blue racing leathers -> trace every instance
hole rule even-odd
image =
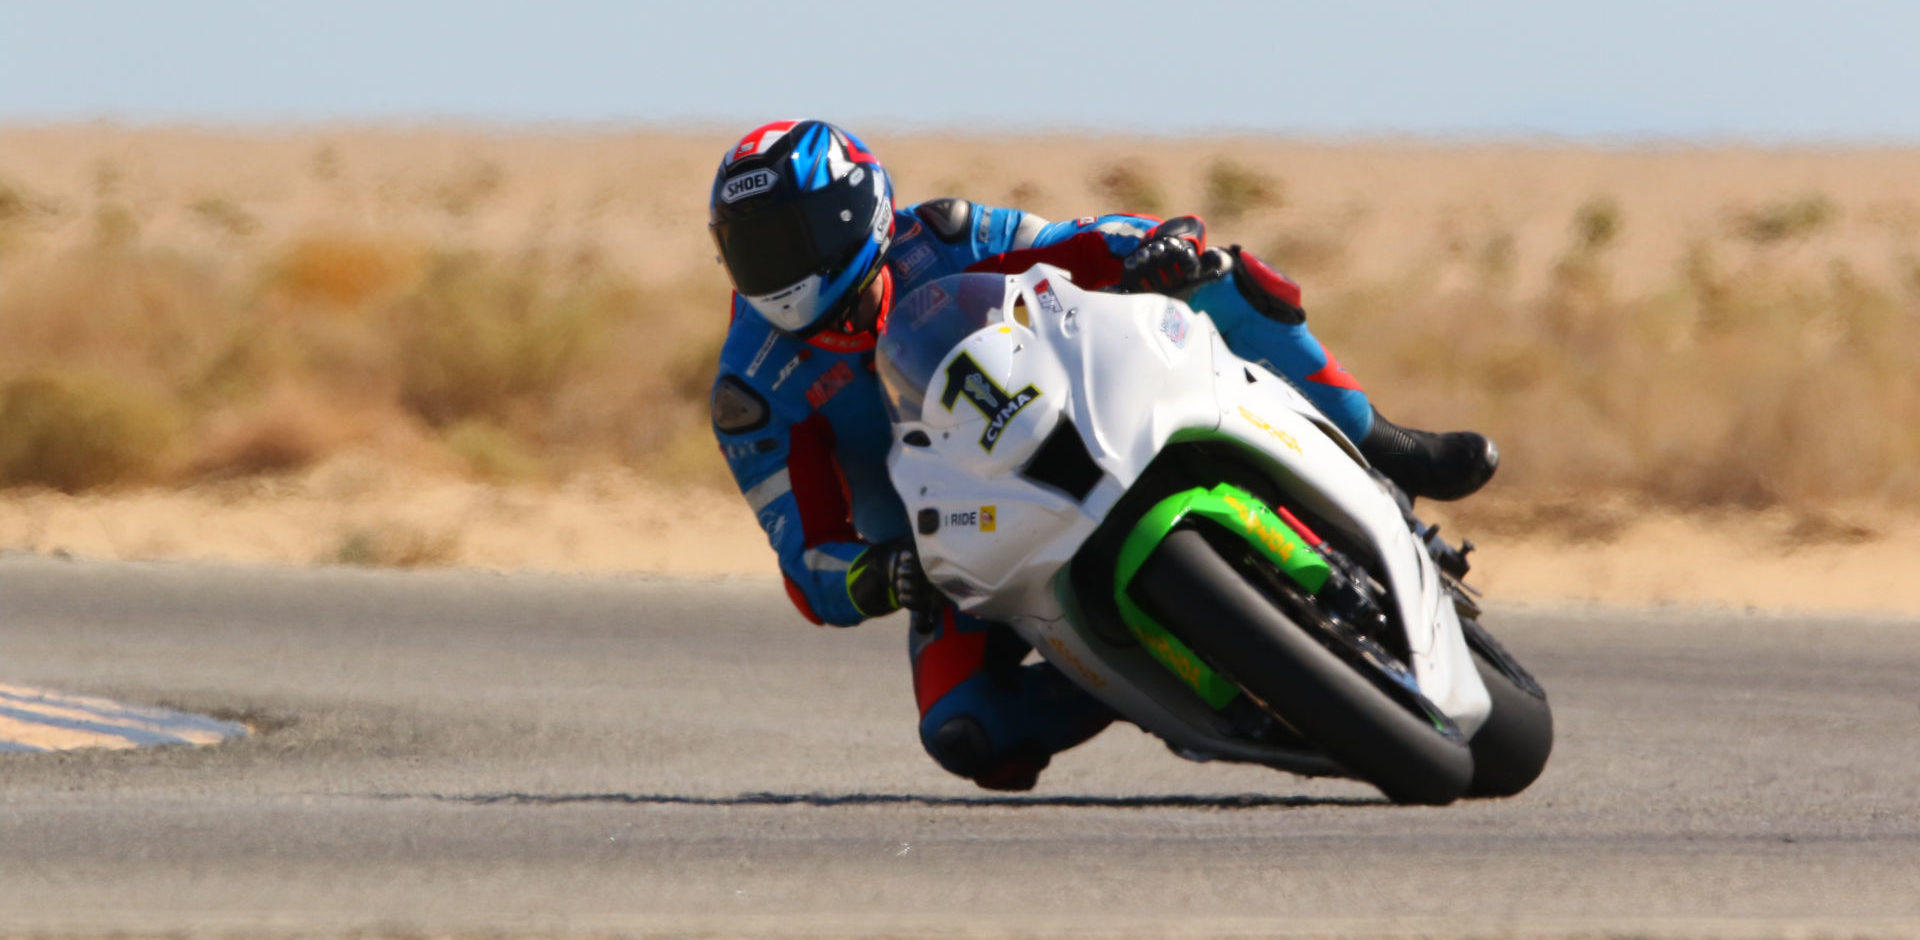
[[[888,477],[885,461],[892,435],[875,372],[873,336],[828,332],[803,341],[775,329],[736,295],[712,397],[714,431],[732,473],[776,552],[789,596],[803,615],[815,623],[850,625],[891,610],[860,608],[849,582],[860,555],[873,544],[909,535],[908,515]],[[1022,652],[987,634],[987,625],[947,609],[931,631],[914,636],[912,648],[923,741],[944,767],[987,784],[997,771],[978,751],[990,737],[993,750],[1017,745],[1030,765],[1089,736],[1111,719],[1098,704],[1047,667],[1023,679],[1008,678]],[[1082,288],[1102,289],[1120,281],[1123,259],[1149,237],[1159,220],[1119,213],[1051,224],[1022,211],[942,198],[898,210],[887,265],[895,297],[940,277],[967,271],[1018,273],[1041,261],[1064,268]],[[1232,350],[1289,378],[1356,441],[1364,436],[1373,415],[1364,393],[1306,330],[1297,286],[1246,254],[1238,271],[1195,292],[1191,304],[1212,317]],[[978,718],[970,737],[940,730],[957,713]],[[999,660],[998,678],[986,673]]]

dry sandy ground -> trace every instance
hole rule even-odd
[[[1277,138],[1163,139],[1014,136],[971,138],[860,128],[891,168],[903,203],[949,194],[1020,207],[1057,219],[1123,208],[1097,181],[1108,167],[1125,166],[1158,189],[1167,211],[1192,211],[1206,206],[1207,168],[1222,158],[1261,175],[1278,189],[1277,201],[1215,228],[1217,236],[1262,248],[1306,238],[1335,254],[1309,266],[1310,290],[1441,266],[1442,283],[1497,241],[1509,241],[1519,291],[1535,290],[1568,244],[1576,209],[1596,198],[1617,204],[1619,225],[1613,261],[1619,288],[1631,295],[1658,288],[1673,277],[1690,244],[1728,239],[1740,212],[1804,196],[1826,199],[1835,221],[1799,248],[1767,260],[1819,271],[1837,257],[1868,276],[1901,278],[1920,243],[1920,151],[1912,148],[1789,149],[1672,146],[1634,150],[1529,142],[1480,144],[1382,140],[1325,143]],[[0,127],[0,182],[13,190],[13,248],[67,244],[93,237],[99,206],[123,206],[146,240],[201,257],[258,258],[305,232],[375,232],[386,238],[507,250],[535,244],[606,253],[644,285],[720,284],[704,228],[705,202],[717,159],[746,127],[701,132],[618,128],[316,127],[221,129],[90,125]]]
[[[584,572],[645,572],[752,578],[754,590],[777,591],[773,556],[738,495],[710,490],[666,489],[619,470],[583,475],[561,485],[499,487],[445,478],[424,478],[363,453],[340,458],[299,476],[140,492],[76,497],[15,491],[0,496],[0,549],[114,559],[171,559],[273,564],[386,564]],[[1603,540],[1572,541],[1564,535],[1482,534],[1471,580],[1496,601],[1544,604],[1676,605],[1920,615],[1920,520],[1881,520],[1872,533],[1804,545],[1790,539],[1791,520],[1777,513],[1682,518],[1650,514],[1633,518]],[[1446,523],[1449,535],[1475,537],[1471,523]]]

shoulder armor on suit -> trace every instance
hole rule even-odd
[[[921,203],[914,208],[914,213],[941,241],[951,244],[965,240],[968,234],[972,207],[969,201],[950,197],[945,197]]]

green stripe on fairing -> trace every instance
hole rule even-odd
[[[1260,500],[1240,488],[1223,483],[1210,489],[1196,488],[1164,498],[1138,522],[1122,546],[1116,571],[1115,599],[1126,625],[1156,659],[1195,691],[1212,709],[1221,709],[1239,694],[1238,687],[1215,671],[1131,600],[1127,589],[1149,555],[1180,522],[1190,515],[1205,517],[1244,537],[1248,544],[1309,593],[1317,592],[1331,573],[1327,562]]]

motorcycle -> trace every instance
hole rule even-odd
[[[1461,797],[1517,795],[1539,776],[1552,746],[1552,715],[1541,685],[1480,625],[1481,609],[1463,581],[1470,542],[1456,549],[1413,516],[1410,500],[1368,464],[1354,444],[1285,379],[1232,353],[1208,318],[1171,296],[1082,291],[1058,268],[1040,265],[1020,275],[961,274],[928,283],[895,305],[880,337],[875,360],[895,432],[887,467],[913,521],[921,564],[932,583],[964,611],[1009,625],[1074,682],[1187,759],[1251,762],[1302,775],[1357,777],[1399,803],[1445,804]]]

